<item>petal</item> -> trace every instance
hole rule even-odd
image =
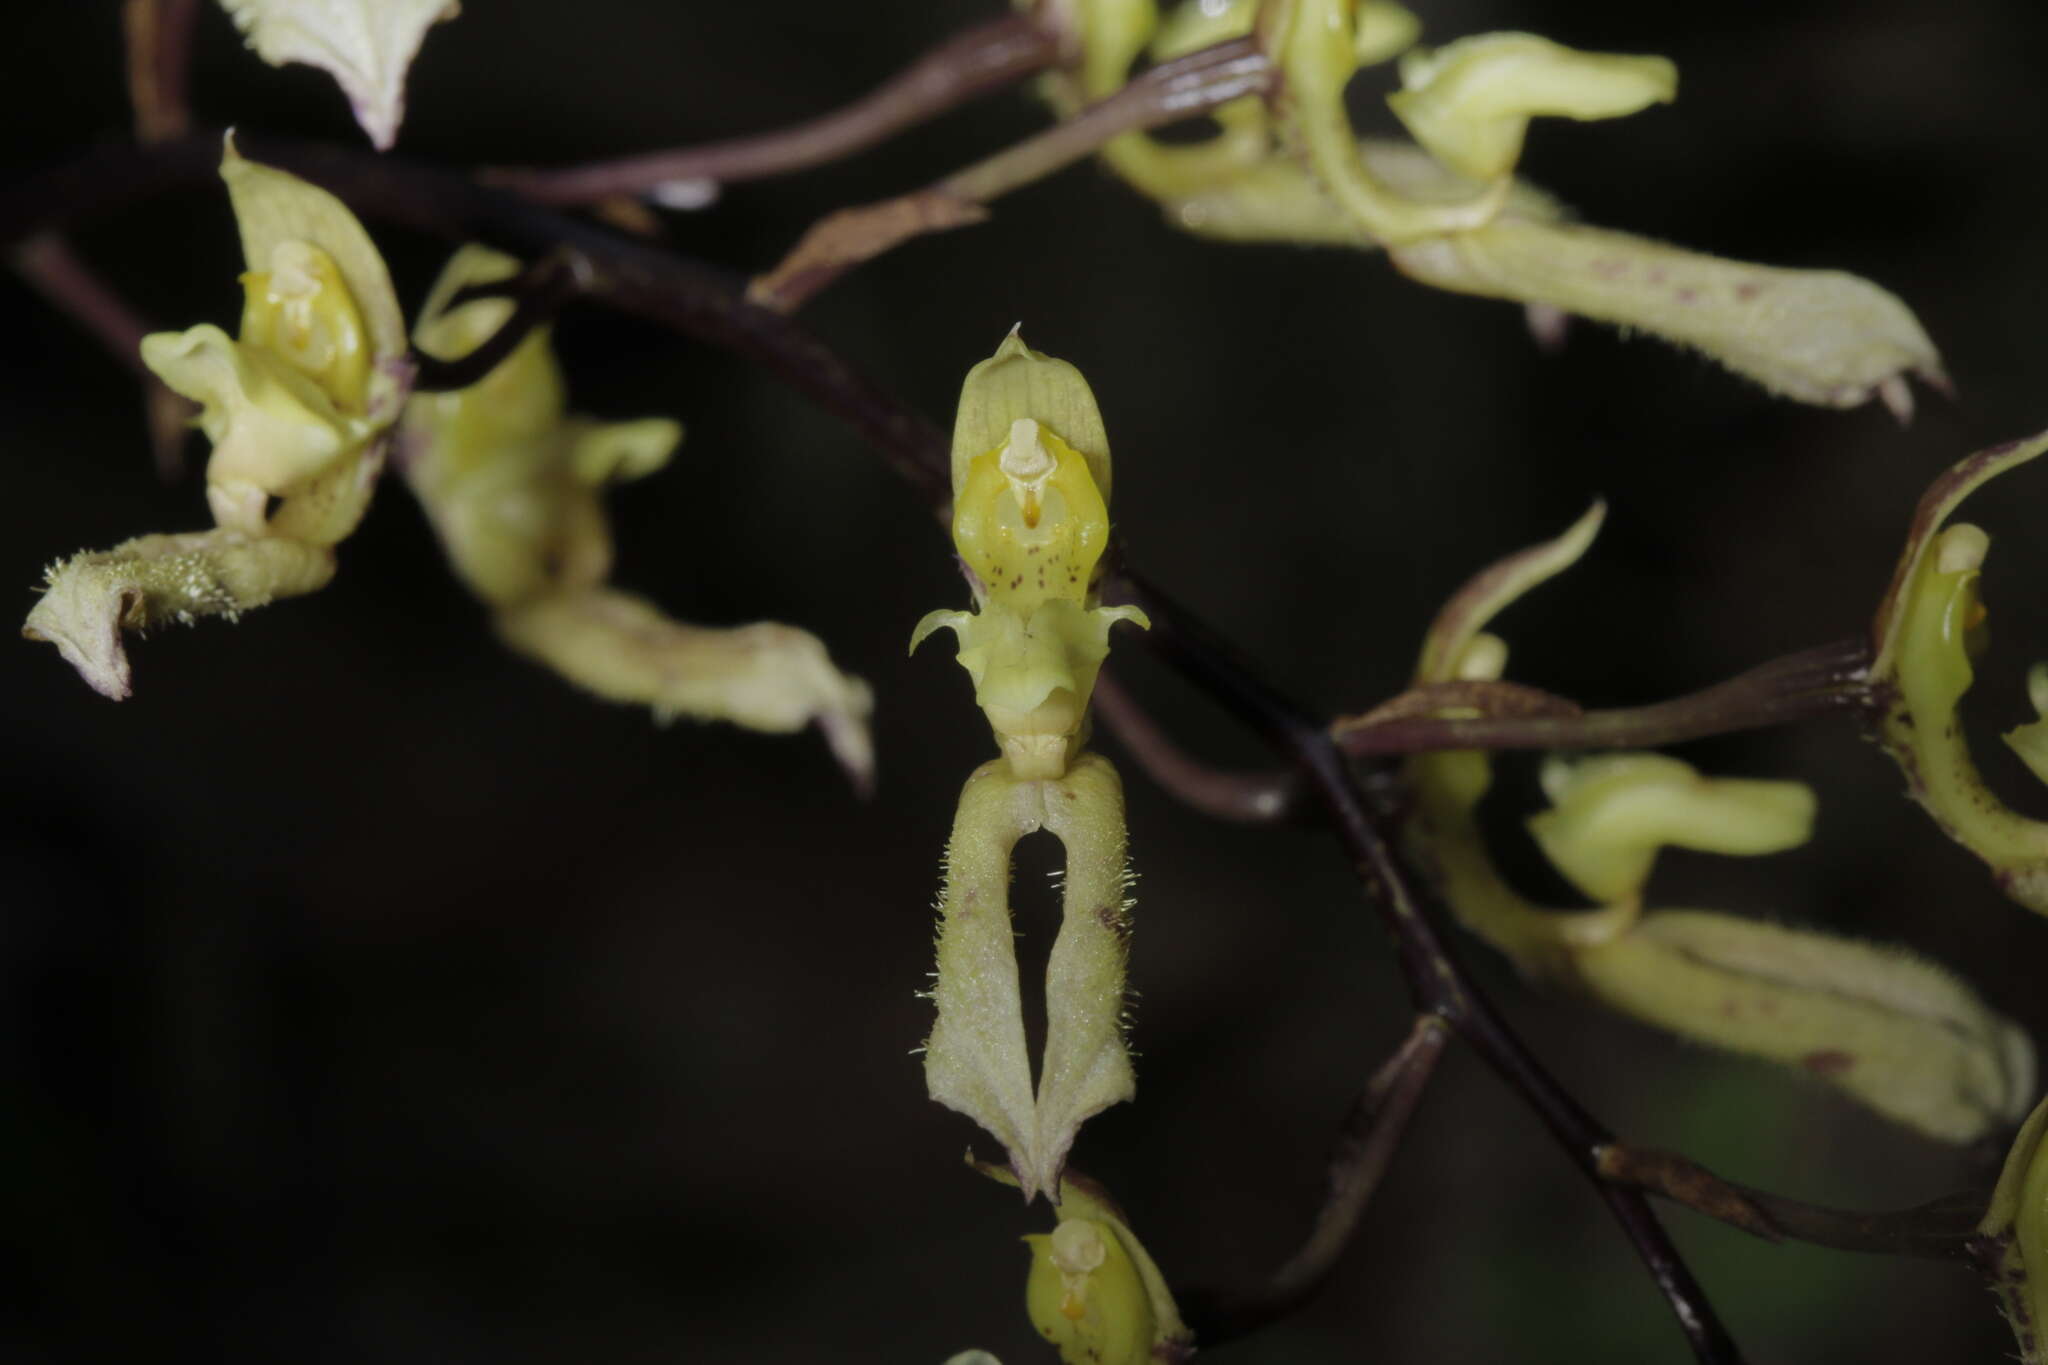
[[[647,476],[666,466],[683,438],[683,425],[669,418],[650,418],[614,423],[572,422],[567,433],[570,440],[569,464],[578,480],[588,485],[630,481]]]
[[[130,669],[121,633],[215,615],[230,618],[279,598],[307,594],[325,585],[334,572],[333,556],[327,550],[273,537],[249,537],[231,529],[139,537],[105,552],[85,552],[49,569],[42,596],[26,620],[23,635],[53,643],[93,689],[117,701],[130,694]]]
[[[1073,364],[1030,350],[1021,339],[1021,328],[1013,328],[992,357],[973,366],[962,386],[952,444],[952,482],[956,499],[964,489],[972,461],[1004,444],[1018,419],[1033,419],[1083,455],[1096,488],[1105,505],[1111,498],[1111,470],[1109,448],[1100,410],[1085,378]]]
[[[1590,546],[1603,523],[1606,509],[1604,501],[1598,501],[1559,537],[1504,558],[1466,582],[1438,614],[1427,633],[1415,675],[1416,683],[1449,681],[1461,676],[1459,667],[1466,652],[1494,616],[1535,587],[1575,564]]]
[[[1800,782],[1702,778],[1688,763],[1655,753],[1612,753],[1572,763],[1552,756],[1542,768],[1542,782],[1554,806],[1525,822],[1549,861],[1582,892],[1597,903],[1609,904],[1640,897],[1658,852],[1667,845],[1723,855],[1754,856],[1796,848],[1810,839],[1817,804],[1811,789]]]
[[[230,194],[249,270],[267,271],[278,247],[294,242],[308,243],[325,252],[339,270],[370,339],[373,361],[371,415],[386,420],[396,415],[396,398],[387,391],[391,383],[382,363],[403,356],[407,348],[404,319],[383,258],[353,213],[335,196],[284,171],[242,158],[229,136],[220,172]]]
[[[299,62],[327,70],[349,99],[358,123],[380,151],[390,149],[404,114],[404,81],[428,27],[459,14],[456,0],[222,0],[256,54],[273,67]]]
[[[1126,1043],[1126,959],[1131,923],[1124,806],[1120,782],[1112,764],[1096,753],[1083,753],[1063,776],[1046,784],[1044,828],[1059,837],[1065,849],[1062,924],[1048,960],[1046,975],[1046,1038],[1040,1071],[1032,1158],[1038,1187],[1053,1190],[1079,1129],[1088,1118],[1135,1095],[1135,1081]]]
[[[1622,233],[1575,224],[1504,218],[1479,229],[1399,246],[1390,253],[1394,265],[1413,278],[1437,288],[1548,306],[1625,328],[1639,329],[1694,349],[1783,397],[1819,406],[1849,407],[1899,391],[1901,377],[1911,373],[1939,386],[1946,383],[1938,353],[1910,309],[1894,295],[1859,277],[1842,272],[1783,269],[1712,257]]]
[[[937,1015],[924,1049],[929,1097],[973,1119],[1001,1143],[1029,1198],[1040,1189],[1034,1152],[1037,1120],[1008,899],[1012,850],[1019,839],[1041,827],[1044,815],[1044,784],[1018,780],[1000,760],[980,766],[963,786],[946,852],[933,992]]]
[[[439,395],[445,407],[460,409],[464,430],[437,437],[489,445],[517,439],[548,439],[566,418],[566,388],[545,327],[537,328],[483,379],[458,393]],[[450,300],[465,287],[508,280],[522,270],[518,259],[476,244],[466,244],[449,259],[430,290],[414,330],[414,342],[424,353],[443,360],[461,359],[489,339],[512,315],[515,305],[509,298],[484,297],[450,308]],[[481,460],[485,451],[473,452]]]
[[[1412,52],[1399,64],[1404,90],[1386,101],[1417,141],[1451,169],[1484,181],[1509,173],[1519,158],[1528,120],[1538,114],[1589,120],[1621,116],[1676,97],[1676,66],[1662,57],[1583,53],[1525,33],[1493,33],[1466,38],[1431,52]]]
[[[1806,1070],[1882,1114],[1945,1142],[1964,1143],[2018,1119],[2033,1099],[2034,1053],[2027,1037],[1945,970],[1901,950],[1702,911],[1659,911],[1646,916],[1628,936],[1580,954],[1575,963],[1580,985],[1605,1005],[1700,1042]]]
[[[208,484],[225,490],[255,489],[255,500],[236,495],[237,529],[259,534],[264,528],[263,494],[282,494],[323,471],[368,434],[339,416],[318,385],[269,351],[240,345],[215,326],[206,323],[182,333],[157,333],[142,342],[142,360],[171,389],[202,404],[200,423],[215,445],[208,467]]]
[[[873,704],[867,685],[834,669],[822,644],[806,631],[766,622],[724,630],[677,623],[642,599],[605,587],[552,593],[499,611],[495,622],[506,643],[603,698],[652,706],[658,716],[724,721],[768,733],[789,733],[816,722],[847,773],[863,786],[873,774],[873,751],[866,720]]]

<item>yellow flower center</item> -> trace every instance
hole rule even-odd
[[[367,402],[371,356],[368,340],[355,300],[331,255],[305,241],[287,240],[273,247],[268,270],[246,272],[241,278],[246,294],[240,341],[268,349],[314,380],[343,411],[362,412]]]

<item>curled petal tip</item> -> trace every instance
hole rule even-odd
[[[1571,315],[1565,310],[1546,303],[1533,302],[1525,305],[1524,311],[1526,326],[1538,350],[1545,354],[1555,354],[1562,350],[1567,340]]]
[[[1881,381],[1876,387],[1876,395],[1902,427],[1910,424],[1914,411],[1914,401],[1909,383],[1903,375],[1895,374]]]
[[[871,799],[875,788],[875,757],[872,737],[864,720],[865,706],[857,709],[821,709],[814,720],[835,759],[846,774],[858,798],[863,801]],[[860,700],[866,702],[868,693],[862,685]]]

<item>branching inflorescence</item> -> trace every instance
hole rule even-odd
[[[1885,1117],[1951,1144],[2002,1134],[2036,1102],[2033,1043],[1971,988],[1910,952],[1710,910],[1645,907],[1660,848],[1765,857],[1811,837],[1816,799],[1803,783],[1708,777],[1648,746],[1831,714],[1857,716],[1903,768],[1911,795],[2025,907],[2048,910],[2048,826],[2008,810],[1984,789],[1956,716],[1982,620],[1983,531],[1945,522],[1967,494],[2048,448],[2043,436],[1967,458],[1927,492],[1868,638],[1795,655],[1688,698],[1606,713],[1510,681],[1493,618],[1585,554],[1605,510],[1477,575],[1437,615],[1402,694],[1335,721],[1303,709],[1123,558],[1110,532],[1110,447],[1095,397],[1077,369],[1008,338],[966,377],[951,445],[787,318],[846,269],[922,232],[979,222],[1002,193],[1093,153],[1180,228],[1208,238],[1372,248],[1425,284],[1522,302],[1542,327],[1569,313],[1669,337],[1798,402],[1912,409],[1907,376],[1945,385],[1937,352],[1902,302],[1855,276],[1730,262],[1580,224],[1514,174],[1531,117],[1614,118],[1675,97],[1677,70],[1661,57],[1584,54],[1527,34],[1484,34],[1423,51],[1415,18],[1386,0],[1194,0],[1165,15],[1148,0],[1046,0],[952,40],[861,105],[805,129],[599,167],[494,173],[496,188],[335,149],[279,147],[271,164],[228,147],[222,164],[249,269],[237,335],[210,324],[141,340],[141,363],[194,404],[208,439],[209,530],[143,537],[54,565],[25,627],[115,699],[132,686],[123,632],[243,611],[324,587],[388,465],[404,475],[461,578],[508,645],[600,696],[778,733],[816,722],[856,783],[872,774],[868,687],[834,668],[817,637],[773,622],[718,631],[685,625],[610,583],[613,546],[599,491],[661,470],[683,435],[671,418],[602,424],[571,416],[546,322],[567,301],[605,301],[753,356],[861,430],[949,524],[975,609],[927,615],[911,642],[949,628],[1001,754],[967,779],[947,849],[925,1071],[930,1094],[995,1137],[1007,1162],[981,1170],[1055,1206],[1056,1226],[1033,1241],[1027,1305],[1066,1360],[1133,1365],[1220,1344],[1286,1314],[1315,1292],[1349,1240],[1451,1037],[1464,1041],[1530,1105],[1615,1212],[1702,1360],[1735,1360],[1736,1349],[1643,1198],[1650,1191],[1762,1236],[1975,1260],[1993,1276],[2028,1361],[2040,1360],[2044,1111],[2027,1120],[1995,1194],[1896,1215],[1837,1214],[1728,1184],[1683,1157],[1633,1149],[1607,1130],[1531,1054],[1438,932],[1452,918],[1538,983],[1691,1039],[1813,1074]],[[1325,1205],[1300,1250],[1255,1284],[1175,1287],[1105,1190],[1067,1165],[1084,1121],[1136,1094],[1125,1003],[1131,912],[1122,784],[1088,744],[1097,680],[1119,621],[1271,743],[1287,767],[1271,774],[1216,774],[1179,751],[1131,696],[1106,682],[1104,713],[1165,788],[1225,819],[1321,821],[1336,837],[1397,948],[1416,1021],[1344,1126]],[[827,218],[751,284],[539,206],[799,170],[1035,72],[1058,124],[930,187]],[[380,149],[397,136],[406,64],[444,5],[421,0],[332,42],[319,6],[229,0],[261,56],[329,66]],[[50,234],[122,195],[58,171],[0,206],[18,266],[125,345],[127,316]],[[131,72],[146,146],[115,155],[168,181],[195,172],[177,60],[191,7],[131,0]],[[1530,834],[1588,908],[1537,905],[1499,871],[1477,811],[1493,780],[1490,750],[1551,749]],[[1014,845],[1043,828],[1066,849],[1063,921],[1047,967],[1045,1046],[1033,1069],[1007,895]],[[460,246],[408,333],[384,261],[349,205],[441,231]],[[1343,103],[1356,70],[1398,58],[1402,89],[1388,101],[1412,142],[1358,138]],[[2048,720],[2035,719],[2006,741],[2048,780]],[[1194,113],[1214,114],[1214,137],[1168,144],[1148,132]],[[2048,717],[2048,666],[2030,688]]]

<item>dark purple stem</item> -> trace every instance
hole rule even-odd
[[[1714,735],[1812,719],[1829,714],[1860,714],[1869,707],[1866,673],[1872,656],[1868,642],[1850,639],[1783,656],[1699,692],[1647,706],[1559,715],[1521,715],[1450,719],[1425,716],[1408,716],[1353,726],[1337,723],[1337,743],[1355,758],[1460,749],[1572,749],[1656,747]]]
[[[1421,1015],[1397,1051],[1382,1065],[1341,1125],[1328,1168],[1325,1199],[1301,1248],[1274,1272],[1254,1285],[1219,1292],[1187,1291],[1177,1296],[1184,1316],[1200,1343],[1212,1345],[1248,1334],[1297,1310],[1320,1290],[1358,1229],[1365,1209],[1398,1148],[1448,1040],[1449,1028],[1437,1015]]]
[[[840,110],[786,130],[559,169],[498,169],[484,173],[483,179],[546,204],[581,204],[617,195],[644,195],[668,183],[698,181],[714,184],[762,178],[829,163],[881,142],[907,128],[940,115],[980,95],[999,90],[1051,65],[1059,56],[1058,41],[1029,16],[1019,14],[975,26],[933,48],[876,90]]]
[[[1416,1010],[1443,1018],[1528,1103],[1608,1204],[1672,1309],[1697,1359],[1707,1365],[1740,1361],[1741,1354],[1640,1191],[1611,1183],[1600,1173],[1599,1155],[1614,1139],[1542,1065],[1484,996],[1479,993],[1432,921],[1371,810],[1348,760],[1321,724],[1265,681],[1234,647],[1215,635],[1155,586],[1126,569],[1119,576],[1122,599],[1141,605],[1153,622],[1144,639],[1174,666],[1292,758],[1319,797],[1395,947]]]

